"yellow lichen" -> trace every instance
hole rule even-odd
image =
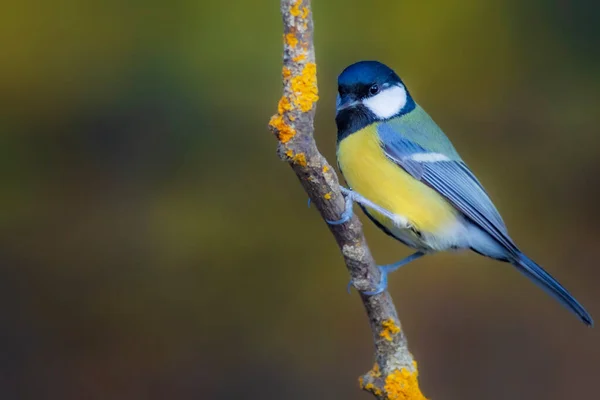
[[[420,390],[418,383],[418,372],[416,367],[416,363],[414,363],[414,373],[404,368],[400,370],[396,369],[386,377],[384,389],[386,394],[386,399],[393,400],[427,400]]]
[[[372,383],[369,383],[364,386],[364,389],[369,391],[373,393],[376,396],[381,396],[383,392]]]
[[[332,195],[330,191],[328,194],[327,192],[324,196],[323,195],[324,199],[329,200],[332,198]]]
[[[306,58],[306,54],[301,54],[297,56],[292,59],[294,63],[295,62],[299,62],[302,61]]]
[[[372,377],[376,378],[381,377],[381,372],[378,364],[376,362],[373,367],[369,373]]]
[[[310,111],[312,108],[314,103],[319,99],[318,94],[316,72],[316,63],[307,63],[299,76],[296,76],[291,79],[291,89],[294,94],[293,102],[301,111],[306,112]]]
[[[369,382],[365,384],[364,377],[360,377],[359,380],[360,386],[361,388],[370,392],[377,396],[381,396],[383,393],[381,389],[376,386],[373,382],[376,379],[381,377],[381,372],[377,363],[375,363],[372,369],[367,373]]]
[[[292,139],[296,133],[293,127],[289,126],[284,120],[283,115],[277,114],[272,117],[269,123],[270,126],[276,130],[278,138],[279,138],[280,142],[285,143]]]
[[[292,6],[290,10],[290,14],[295,17],[299,16],[300,14],[300,5],[302,4],[302,0],[297,0]]]
[[[294,48],[297,46],[298,42],[298,40],[294,34],[290,32],[291,33],[289,33],[285,35],[285,43],[289,46],[293,48]]]
[[[304,153],[300,153],[294,154],[293,150],[289,149],[285,152],[286,156],[292,160],[292,162],[302,166],[306,166],[307,164],[306,157]]]
[[[291,70],[289,68],[285,67],[283,67],[282,71],[282,75],[284,79],[288,79],[292,74]]]
[[[281,115],[285,112],[287,111],[291,111],[293,108],[292,104],[286,96],[282,96],[278,104],[278,111],[279,115]]]
[[[324,167],[323,165],[322,172],[325,173],[329,171],[329,168],[326,164]]]
[[[292,159],[294,163],[304,167],[308,165],[307,164],[306,157],[304,153],[299,153],[295,155],[294,155]]]
[[[394,320],[390,318],[391,319],[387,319],[382,322],[383,329],[380,333],[380,336],[384,338],[388,341],[392,341],[394,339],[391,337],[400,332],[400,328],[395,324]]]
[[[310,11],[307,7],[302,7],[303,0],[296,0],[290,9],[290,14],[297,19],[297,26],[283,36],[286,48],[286,52],[292,56],[292,62],[297,64],[293,69],[287,66],[283,67],[282,72],[286,95],[281,98],[278,104],[278,114],[272,117],[269,124],[272,129],[277,135],[281,143],[287,143],[297,134],[292,124],[299,115],[298,111],[305,112],[312,110],[314,104],[318,99],[318,93],[315,63],[308,63],[302,66],[308,56],[308,43],[301,43],[297,34],[301,33],[298,26],[305,23]],[[305,167],[307,163],[305,154],[288,155],[294,162]],[[297,75],[293,74],[297,67],[301,72]],[[301,48],[297,45],[301,44]]]

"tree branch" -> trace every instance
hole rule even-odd
[[[324,219],[338,220],[345,207],[344,199],[340,191],[338,178],[335,172],[318,150],[313,137],[313,123],[318,95],[313,37],[313,24],[310,0],[281,0],[281,10],[284,24],[283,83],[283,95],[279,102],[277,114],[272,117],[268,126],[279,140],[278,156],[290,164],[308,195]],[[367,244],[358,217],[354,217],[343,225],[328,225],[340,248],[354,285],[358,289],[369,319],[375,345],[375,364],[372,370],[359,378],[360,386],[382,400],[424,400],[418,385],[416,363],[408,349],[407,342],[390,295],[387,291],[375,296],[362,295],[361,291],[374,290],[381,277]]]

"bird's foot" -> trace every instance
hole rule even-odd
[[[326,220],[327,223],[331,225],[340,225],[348,221],[352,218],[353,214],[353,208],[354,196],[355,192],[346,189],[341,186],[342,191],[345,195],[345,211],[341,214],[341,218],[337,220]]]
[[[381,276],[380,281],[375,288],[375,290],[369,291],[362,291],[363,294],[371,296],[379,294],[386,290],[388,281],[388,274],[395,271],[401,267],[421,257],[427,253],[419,251],[395,263],[386,265],[378,266]],[[348,285],[348,292],[350,292],[351,285],[353,284],[352,279]]]

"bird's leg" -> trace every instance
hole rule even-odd
[[[341,218],[335,221],[325,220],[331,225],[337,225],[342,224],[350,220],[353,214],[353,202],[356,202],[375,211],[384,216],[390,219],[399,227],[405,227],[409,222],[404,218],[391,212],[367,199],[355,191],[353,191],[344,187],[340,186],[340,190],[344,195],[346,199],[346,206]]]
[[[410,228],[409,221],[404,217],[393,213],[367,199],[358,193],[347,188],[340,186],[341,191],[345,197],[346,201],[345,210],[339,220],[332,221],[326,220],[329,225],[339,225],[351,220],[353,213],[353,202],[356,202],[390,219],[398,228]],[[384,291],[387,286],[387,274],[394,271],[404,265],[426,254],[419,251],[393,264],[378,266],[381,273],[381,281],[377,286],[375,291],[362,292],[367,295],[375,295]],[[349,293],[353,283],[351,279],[347,288]]]
[[[361,293],[368,295],[374,295],[378,294],[382,292],[386,289],[387,285],[387,275],[392,272],[405,265],[421,257],[427,253],[419,251],[395,263],[386,265],[378,266],[381,274],[381,280],[374,291],[365,291]],[[348,285],[348,291],[350,291],[350,287],[352,284],[352,280]]]

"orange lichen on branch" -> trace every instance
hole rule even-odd
[[[368,374],[374,378],[378,378],[381,377],[381,372],[378,364],[376,362],[373,367],[368,373]]]
[[[363,389],[371,392],[376,396],[380,396],[384,393],[372,383],[368,383],[362,387]]]
[[[282,72],[282,77],[285,79],[287,79],[291,77],[292,73],[290,69],[286,67],[283,67]]]
[[[322,172],[325,173],[329,171],[329,168],[326,164],[324,167],[323,165]]]
[[[381,372],[378,364],[376,362],[373,367],[365,376],[359,378],[359,382],[361,389],[368,391],[372,393],[377,397],[381,397],[383,394],[382,388],[378,387],[374,383],[377,379],[381,377]],[[364,383],[366,379],[367,383]]]
[[[306,157],[304,153],[300,153],[294,154],[293,150],[289,149],[285,153],[288,158],[294,163],[305,167],[307,164]]]
[[[308,17],[310,11],[307,7],[303,7],[302,12],[302,18],[305,19]]]
[[[303,112],[307,112],[311,110],[315,102],[319,99],[318,94],[316,71],[316,63],[307,63],[304,67],[300,75],[294,76],[291,80],[291,89],[294,95],[293,100],[294,104]]]
[[[386,395],[386,399],[391,400],[427,400],[425,396],[421,393],[418,382],[418,372],[416,362],[413,362],[414,368],[414,373],[404,368],[395,370],[386,377],[384,389]]]
[[[301,111],[305,113],[312,110],[314,104],[318,99],[318,94],[316,74],[316,63],[306,63],[312,59],[312,51],[309,51],[309,37],[301,27],[307,24],[307,20],[310,16],[310,8],[304,5],[304,0],[287,1],[289,14],[284,13],[284,19],[287,18],[287,25],[286,32],[283,36],[284,44],[284,65],[282,72],[284,87],[284,96],[279,100],[277,114],[271,118],[269,125],[276,134],[281,143],[287,143],[297,134],[294,122],[299,118]],[[295,163],[301,165],[306,165],[306,156],[301,153],[289,158]]]
[[[292,123],[297,117],[289,112],[297,108],[304,112],[311,111],[313,102],[319,97],[316,94],[316,65],[312,64],[312,67],[305,66],[300,75],[292,78],[289,84],[292,92],[290,96],[282,96],[278,104],[278,114],[271,118],[269,125],[276,130],[279,140],[283,143],[288,142],[296,133],[295,129],[288,123],[286,123],[286,116],[288,121]],[[282,74],[284,80],[289,80],[292,76],[292,70],[288,67],[283,67]],[[301,165],[305,164],[305,159],[299,158],[295,161]],[[310,88],[314,85],[314,89]]]
[[[306,58],[306,54],[299,54],[299,55],[293,58],[292,61],[294,62],[298,62],[302,61]]]
[[[298,39],[297,38],[294,34],[290,32],[291,33],[286,34],[285,37],[285,43],[289,46],[293,48],[295,48],[296,47],[298,43]]]
[[[282,114],[277,114],[272,117],[268,125],[273,128],[276,132],[279,139],[281,143],[286,143],[294,137],[296,133],[295,129],[286,123]]]
[[[300,16],[301,10],[300,12],[300,7],[302,3],[302,0],[297,0],[292,6],[290,10],[290,14],[295,17],[296,17]],[[305,7],[304,7],[305,9],[307,8]]]
[[[282,96],[278,104],[278,114],[280,115],[284,114],[284,112],[293,110],[293,107],[290,101],[287,96]]]
[[[400,328],[395,324],[394,320],[390,318],[391,319],[387,319],[382,322],[383,329],[380,333],[380,336],[384,338],[388,341],[392,341],[393,340],[393,336],[400,332]]]
[[[325,200],[329,200],[333,197],[332,196],[331,192],[326,193],[324,196],[323,196]]]
[[[292,158],[292,160],[294,163],[304,167],[308,166],[307,165],[306,157],[304,153],[297,153],[299,154],[295,154]]]

